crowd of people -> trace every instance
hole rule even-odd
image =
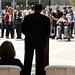
[[[11,33],[11,38],[13,39],[15,35],[14,32],[15,34],[14,29],[16,29],[17,38],[16,36],[17,39],[22,39],[21,34],[22,23],[25,16],[29,15],[30,14],[34,13],[34,5],[31,6],[31,10],[29,6],[30,5],[27,5],[26,10],[22,11],[21,9],[20,11],[20,7],[18,4],[16,7],[16,10],[13,10],[13,8],[8,6],[6,6],[5,11],[2,11],[1,16],[1,22],[2,20],[1,27],[1,38],[5,37],[4,36],[4,31],[6,28],[6,36],[5,34],[6,38],[9,38],[9,33]]]
[[[52,11],[52,8],[50,8],[47,10],[47,14],[44,7],[42,11],[42,14],[48,16],[50,19],[50,27],[51,29],[54,28],[54,39],[56,36],[57,39],[61,38],[60,35],[62,28],[59,24],[61,22],[66,22],[67,24],[66,26],[65,24],[64,31],[64,37],[62,38],[66,38],[64,39],[68,38],[68,25],[71,25],[71,34],[71,38],[75,38],[72,36],[73,32],[74,26],[74,16],[75,14],[71,6],[68,7],[68,10],[66,6],[63,6],[63,10],[61,10],[59,9],[59,5],[56,5],[56,10]]]
[[[20,6],[18,4],[16,7],[16,10],[13,10],[13,8],[8,6],[7,5],[4,13],[2,10],[1,19],[2,23],[1,24],[1,38],[5,37],[4,36],[4,31],[6,27],[6,36],[5,34],[6,38],[9,38],[9,33],[11,33],[11,38],[14,38],[15,34],[14,29],[16,29],[17,38],[16,36],[17,39],[22,39],[21,34],[22,23],[24,19],[24,17],[30,14],[33,14],[35,12],[34,9],[34,5],[31,6],[31,7],[28,5],[27,5],[25,10],[20,10]],[[56,5],[56,9],[52,11],[52,8],[45,9],[47,8],[43,7],[42,8],[41,14],[46,16],[49,17],[50,21],[50,31],[52,34],[52,29],[54,29],[53,33],[54,31],[54,36],[53,40],[56,36],[56,38],[60,38],[60,31],[63,29],[59,26],[59,22],[61,19],[61,17],[63,21],[67,21],[68,22],[69,21],[71,23],[69,23],[71,26],[71,38],[73,38],[72,33],[73,35],[74,23],[74,15],[75,15],[74,11],[73,11],[71,6],[68,7],[68,10],[66,6],[63,7],[63,11],[62,9],[60,12],[59,5]],[[64,26],[64,30],[65,34],[64,32],[64,38],[67,38],[68,36],[68,26],[66,26],[65,28]]]
[[[1,38],[5,37],[4,36],[4,31],[6,27],[6,38],[9,38],[9,33],[11,33],[11,38],[14,38],[14,28],[15,26],[17,37],[15,38],[19,39],[23,38],[21,37],[21,33],[23,33],[25,36],[25,50],[24,63],[24,67],[22,64],[20,60],[15,58],[15,53],[16,55],[14,47],[12,43],[8,41],[3,42],[0,47],[0,65],[16,65],[20,67],[21,67],[22,71],[21,70],[21,75],[29,75],[31,74],[31,70],[33,57],[34,50],[35,50],[36,56],[36,71],[35,75],[45,75],[44,67],[46,66],[44,62],[45,62],[45,55],[47,42],[46,41],[50,35],[51,29],[53,26],[55,29],[54,39],[56,36],[56,38],[60,38],[60,33],[62,29],[60,25],[59,26],[60,22],[61,22],[65,23],[66,21],[66,25],[64,27],[64,38],[67,38],[68,36],[68,25],[71,25],[71,38],[73,38],[72,33],[73,33],[74,19],[74,13],[72,9],[72,7],[68,7],[68,9],[67,11],[67,7],[64,6],[62,11],[59,10],[59,6],[57,4],[56,6],[56,10],[52,11],[51,7],[50,9],[49,7],[46,11],[44,6],[43,8],[41,4],[37,4],[35,5],[36,6],[32,5],[30,10],[29,4],[28,6],[27,4],[26,10],[22,11],[21,9],[20,11],[20,6],[18,5],[16,6],[16,10],[14,11],[12,7],[6,6],[6,11],[4,12],[2,12],[1,19],[2,17],[1,33]]]
[[[17,38],[21,38],[21,31],[25,36],[25,53],[24,60],[24,64],[23,66],[20,60],[15,58],[16,53],[13,45],[10,41],[4,41],[0,46],[0,65],[15,65],[20,67],[21,69],[20,75],[31,75],[32,62],[33,58],[34,51],[35,49],[36,57],[35,62],[36,64],[35,69],[36,67],[35,74],[36,75],[45,75],[44,67],[46,66],[44,62],[45,61],[45,57],[46,43],[46,39],[48,39],[48,37],[50,34],[50,19],[48,17],[41,14],[40,14],[42,10],[42,5],[40,4],[36,4],[35,7],[35,13],[32,12],[34,11],[30,12],[29,10],[29,14],[31,14],[31,15],[28,15],[28,13],[26,13],[28,10],[25,10],[24,16],[25,14],[25,17],[22,23],[22,12],[20,11],[20,7],[18,6],[15,8],[17,9],[14,13],[14,21],[13,18],[13,10],[10,6],[8,9],[4,17],[2,15],[3,21],[4,25],[5,23],[6,29],[6,38],[9,38],[9,32],[11,32],[11,38],[14,38],[13,34],[14,32],[13,28],[13,24],[15,24],[16,28],[17,36]],[[29,9],[29,6],[26,7]],[[32,14],[30,13],[34,13]]]

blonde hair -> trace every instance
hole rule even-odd
[[[11,7],[8,8],[8,12],[9,12],[10,8],[13,13],[13,8]]]

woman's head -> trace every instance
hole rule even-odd
[[[8,10],[8,12],[13,12],[13,8],[11,7],[9,7]]]
[[[2,43],[0,47],[0,57],[3,59],[10,59],[10,60],[14,59],[16,52],[15,54],[15,50],[14,47],[12,43],[8,41],[6,41]]]

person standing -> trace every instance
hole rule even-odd
[[[47,14],[44,6],[42,9],[42,10],[41,14],[46,16]]]
[[[46,48],[46,39],[50,34],[50,21],[48,17],[41,14],[40,14],[42,10],[42,5],[40,4],[36,4],[35,7],[35,13],[33,14],[31,14],[27,16],[26,15],[22,24],[22,32],[25,36],[25,52],[24,63],[25,71],[27,75],[30,75],[31,71],[32,62],[34,50],[35,48],[36,58],[36,75],[44,75],[45,74],[44,69],[45,65],[44,67],[44,55]]]
[[[35,12],[34,9],[34,5],[31,5],[31,8],[28,13],[31,14],[33,14]]]
[[[64,13],[68,14],[68,11],[66,6],[63,6],[63,7],[62,13],[66,12]]]
[[[2,22],[1,27],[1,38],[5,37],[4,36],[4,31],[6,26],[5,25],[4,21],[5,17],[5,13],[6,14],[9,7],[10,6],[6,6],[5,11],[6,12],[2,12],[1,15]]]
[[[16,28],[17,38],[17,39],[21,39],[21,29],[22,25],[21,27],[22,23],[22,12],[20,10],[20,6],[18,4],[16,7],[16,11],[14,13],[14,23]]]
[[[56,10],[53,10],[55,11],[51,14],[54,16],[53,21],[53,27],[55,27],[55,32],[54,39],[56,35],[56,33],[57,24],[56,23],[61,16],[62,18],[62,13],[59,9],[59,7],[60,6],[56,5]]]
[[[74,24],[74,19],[73,10],[71,10],[73,9],[69,10],[69,12],[66,17],[69,18],[72,23],[71,24],[71,38],[75,38],[72,36]]]
[[[9,32],[11,32],[11,38],[15,38],[13,36],[13,8],[11,7],[9,7],[7,12],[5,16],[5,20],[6,30],[6,38],[9,38]]]
[[[24,16],[26,16],[30,14],[30,8],[28,4],[26,7],[26,10],[24,10],[23,15]]]

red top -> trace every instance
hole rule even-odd
[[[6,16],[6,21],[9,21],[9,13],[7,11]],[[13,21],[13,13],[12,11],[11,17],[11,21]]]

